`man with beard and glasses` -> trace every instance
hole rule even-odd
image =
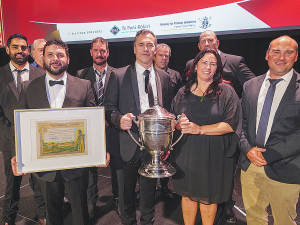
[[[108,65],[107,60],[109,56],[109,51],[108,42],[100,36],[92,40],[91,45],[90,53],[93,60],[93,65],[84,69],[77,71],[77,77],[91,81],[92,88],[96,102],[97,106],[103,106],[103,104],[107,87],[108,81],[112,72],[116,69]],[[107,124],[106,131],[106,136],[107,150],[111,156],[110,160],[111,176],[112,191],[118,214],[119,214],[118,205],[118,188],[116,170],[123,168],[123,162],[121,159],[119,149],[119,143],[115,141],[118,137],[118,133],[114,126]],[[88,199],[88,207],[90,219],[94,216],[97,202],[98,198],[98,190],[97,186],[98,178],[98,172],[96,167],[90,167],[89,170]]]
[[[16,217],[18,210],[18,205],[20,197],[19,191],[22,178],[14,176],[12,172],[10,160],[14,151],[14,129],[13,124],[14,114],[14,110],[18,109],[19,97],[21,90],[21,82],[28,80],[32,80],[44,74],[45,72],[31,65],[27,62],[29,55],[28,42],[26,37],[21,34],[14,34],[9,37],[7,42],[6,51],[10,58],[10,62],[5,66],[0,68],[0,147],[0,151],[2,151],[4,162],[4,170],[6,178],[6,186],[1,224],[15,224]],[[43,218],[39,218],[39,224],[43,224]]]
[[[24,83],[24,89],[20,96],[20,108],[36,109],[43,108],[50,108],[89,107],[95,106],[95,102],[91,86],[90,81],[77,78],[70,75],[66,72],[69,62],[69,53],[67,45],[59,39],[55,38],[46,42],[43,52],[43,58],[44,66],[47,71],[45,75],[36,79],[31,82]],[[87,204],[87,186],[88,170],[85,168],[78,169],[71,169],[52,171],[38,172],[33,175],[37,177],[42,190],[46,202],[47,218],[47,225],[54,225],[63,224],[63,206],[64,192],[66,191],[72,212],[72,225],[84,225],[89,224],[89,220]],[[16,158],[14,157],[12,161],[14,172],[16,175],[16,165],[14,162]],[[109,155],[107,155],[107,161],[109,161]]]

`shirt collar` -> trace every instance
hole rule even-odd
[[[11,63],[11,62],[10,60],[9,65],[12,73],[13,72],[18,69]],[[29,64],[27,61],[26,64],[24,68],[22,70],[30,71],[29,70]]]
[[[151,71],[153,70],[153,65],[151,64],[152,65],[148,68],[145,68],[138,63],[136,61],[135,64],[137,74],[143,74],[145,70],[149,70],[151,75]]]
[[[294,70],[292,68],[291,71],[279,78],[282,78],[285,82],[289,83],[293,75]],[[269,79],[273,79],[270,77],[270,71],[269,69],[266,75],[265,80],[265,81]]]
[[[64,86],[66,86],[67,78],[67,74],[65,71],[63,75],[59,80],[58,78],[58,81],[63,80],[64,82]],[[55,79],[48,74],[48,72],[46,72],[46,77],[47,83],[48,85],[50,80],[56,81],[55,80],[57,79]]]
[[[95,73],[98,75],[102,74],[103,75],[103,73],[104,73],[104,76],[107,73],[107,64],[104,70],[103,70],[102,73],[100,71],[96,69],[96,67],[94,66],[94,64],[93,64],[93,68]],[[104,72],[105,72],[105,73]]]

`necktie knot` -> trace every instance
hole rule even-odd
[[[57,81],[49,80],[49,85],[52,86],[57,85],[55,84],[64,85],[64,81],[62,80]]]
[[[275,86],[281,81],[284,79],[280,78],[278,79],[269,79],[270,85]]]

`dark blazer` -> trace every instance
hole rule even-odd
[[[178,91],[181,86],[181,76],[179,72],[169,68],[168,67],[166,71],[171,77],[172,85],[173,93],[173,97],[175,97],[175,95],[176,95]]]
[[[90,107],[95,106],[94,98],[91,87],[90,81],[85,80],[74,77],[68,74],[67,77],[67,83],[65,99],[62,108],[77,107]],[[20,98],[20,108],[29,109],[33,109],[50,108],[47,96],[46,90],[45,79],[45,75],[30,82],[24,82],[24,89],[25,91],[21,93]],[[78,177],[82,176],[83,172],[83,169],[72,169],[70,170],[61,170],[62,175],[65,180],[71,180]],[[48,171],[44,172],[40,172],[35,174],[38,178],[45,181],[52,182],[56,175],[57,171]]]
[[[119,148],[119,141],[115,141],[119,139],[119,133],[117,129],[111,124],[109,124],[109,125],[106,129],[106,140],[107,146],[106,144],[107,149],[106,150],[112,155],[121,159]],[[84,69],[78,70],[76,76],[83,79],[90,80],[92,87],[93,92],[95,99],[96,104],[98,105],[97,88],[97,86],[95,74],[93,66]],[[104,86],[104,99],[105,99],[108,81],[109,81],[111,74],[111,73],[116,69],[108,65],[107,67],[107,71]]]
[[[14,127],[12,126],[14,118],[14,110],[18,108],[19,100],[19,96],[9,64],[8,64],[0,68],[0,131],[1,129],[0,136],[0,151],[15,151],[12,148],[11,142],[14,142]],[[33,66],[29,65],[29,80],[32,80],[44,74],[46,72]]]
[[[93,66],[91,66],[77,71],[76,77],[83,79],[90,80],[92,88],[96,103],[98,106],[97,88],[97,86],[95,74]],[[105,80],[104,85],[104,93],[106,92],[107,86],[110,76],[110,75],[115,68],[112,67],[108,65],[107,67],[107,71]],[[104,97],[105,99],[105,94]]]
[[[240,99],[242,95],[243,86],[245,82],[255,77],[255,76],[245,63],[245,61],[243,57],[235,55],[227,54],[220,51],[220,55],[223,67],[223,76],[225,80],[231,81],[235,90],[239,97]],[[189,69],[192,65],[193,61],[193,59],[186,63],[185,74]]]
[[[134,64],[119,69],[115,69],[115,73],[112,73],[109,81],[104,102],[106,110],[106,119],[112,123],[116,127],[120,129],[120,120],[122,116],[128,113],[131,113],[136,116],[141,113],[137,76]],[[165,71],[155,68],[154,69],[156,76],[156,81],[158,96],[159,105],[170,111],[171,107],[172,95],[172,86],[170,77]],[[120,130],[120,153],[123,161],[130,161],[134,155],[137,148],[137,146],[134,142],[129,136],[127,131]],[[134,136],[138,141],[138,131],[137,126],[133,124],[131,130]]]
[[[285,183],[293,183],[300,184],[300,146],[299,142],[300,138],[300,91],[299,87],[300,79],[300,75],[294,71],[292,78],[284,94],[276,112],[269,137],[265,145],[266,151],[263,155],[268,164],[265,167],[265,171],[268,177],[274,180]],[[243,113],[243,129],[239,145],[241,151],[240,158],[240,166],[245,172],[250,164],[250,162],[246,155],[251,148],[255,147],[256,131],[257,102],[260,89],[265,78],[266,74],[264,74],[245,83],[242,101]]]

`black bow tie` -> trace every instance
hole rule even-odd
[[[57,84],[64,85],[64,81],[63,80],[57,81],[50,80],[49,83],[50,86],[56,85]]]

